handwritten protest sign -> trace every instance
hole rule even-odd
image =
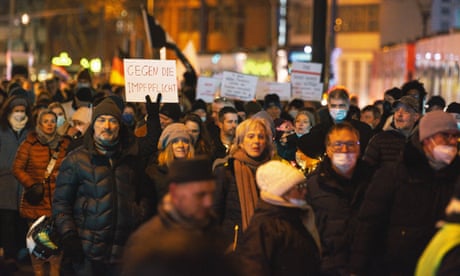
[[[176,71],[176,64],[174,60],[162,60],[140,59],[124,59],[125,91],[127,102],[145,102],[145,96],[149,94],[153,102],[154,101],[158,93],[162,93],[162,102],[178,102],[178,97]]]
[[[294,62],[292,66],[291,74],[292,92],[292,97],[302,99],[306,101],[320,101],[322,96],[323,86],[320,82],[321,72],[322,68],[322,64],[318,63],[310,63]]]
[[[244,101],[250,101],[254,99],[258,80],[258,77],[237,73],[225,71],[223,74],[220,96]]]
[[[212,103],[215,97],[215,94],[221,82],[221,80],[217,78],[207,77],[199,77],[198,79],[196,93],[196,99],[201,99],[207,103]]]
[[[281,101],[289,101],[291,98],[291,83],[289,83],[283,82],[285,83],[277,82],[271,82],[261,81],[259,80],[256,91],[256,99],[259,100],[263,100],[266,94],[277,94],[280,98]]]

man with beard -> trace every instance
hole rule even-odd
[[[236,128],[238,124],[238,118],[237,109],[230,107],[223,107],[219,112],[218,120],[218,124],[220,131],[218,137],[214,137],[215,151],[213,155],[214,160],[218,158],[224,158],[228,153],[231,145],[235,136]]]

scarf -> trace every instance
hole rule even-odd
[[[258,166],[268,161],[269,161],[269,157],[264,154],[258,159],[254,159],[248,156],[242,149],[238,149],[233,155],[234,161],[234,170],[235,180],[237,187],[242,217],[242,226],[243,231],[246,230],[250,220],[253,216],[255,207],[258,199],[258,193],[256,187],[255,176],[255,172]]]
[[[17,120],[13,118],[12,114],[10,114],[8,118],[8,120],[13,130],[17,132],[21,131],[25,126],[28,121],[28,117],[26,115],[22,121],[17,121]]]
[[[54,134],[45,134],[39,126],[37,124],[36,128],[37,138],[39,142],[43,145],[47,145],[50,149],[55,150],[58,146],[60,141],[61,136],[59,136],[55,130],[53,133]]]
[[[97,151],[101,154],[109,157],[110,158],[111,157],[117,152],[119,144],[119,139],[109,142],[105,141],[101,141],[101,140],[95,137],[94,138],[94,145]]]

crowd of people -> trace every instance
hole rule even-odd
[[[93,84],[91,74],[83,69],[72,82],[53,77],[32,87],[26,73],[20,71],[1,87],[0,136],[0,275],[14,275],[18,263],[30,263],[35,275],[361,275],[456,275],[460,269],[460,162],[458,142],[460,135],[460,103],[447,103],[439,96],[428,97],[423,84],[415,80],[385,91],[381,99],[360,109],[345,87],[333,87],[328,93],[327,106],[298,99],[282,102],[277,94],[267,94],[263,101],[246,102],[219,97],[209,104],[194,98],[195,93],[181,94],[181,103],[162,103],[161,94],[146,97],[144,104],[124,102],[123,88]],[[33,231],[44,216],[53,224],[49,231]]]

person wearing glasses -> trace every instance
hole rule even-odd
[[[327,134],[325,142],[326,150],[326,155],[317,168],[309,177],[307,181],[308,190],[307,200],[314,210],[316,218],[316,225],[319,231],[322,248],[321,271],[322,275],[347,275],[349,271],[349,251],[352,241],[356,218],[371,176],[371,171],[367,165],[358,158],[360,150],[359,133],[351,124],[345,122],[334,125]]]
[[[436,232],[436,225],[438,221],[445,219],[445,210],[453,194],[456,181],[459,175],[460,167],[460,161],[457,152],[457,141],[459,133],[455,119],[449,114],[439,110],[427,113],[420,120],[419,129],[405,146],[400,161],[383,167],[376,171],[366,193],[358,215],[358,222],[352,247],[351,260],[352,274],[363,275],[413,275],[417,260],[430,240]]]
[[[240,260],[243,275],[319,275],[319,264],[321,248],[318,234],[314,221],[314,213],[305,200],[307,190],[306,179],[303,173],[287,163],[276,160],[272,160],[260,166],[256,172],[256,181],[260,191],[260,197],[254,214],[247,229],[241,236],[240,242],[236,248],[236,255]]]

